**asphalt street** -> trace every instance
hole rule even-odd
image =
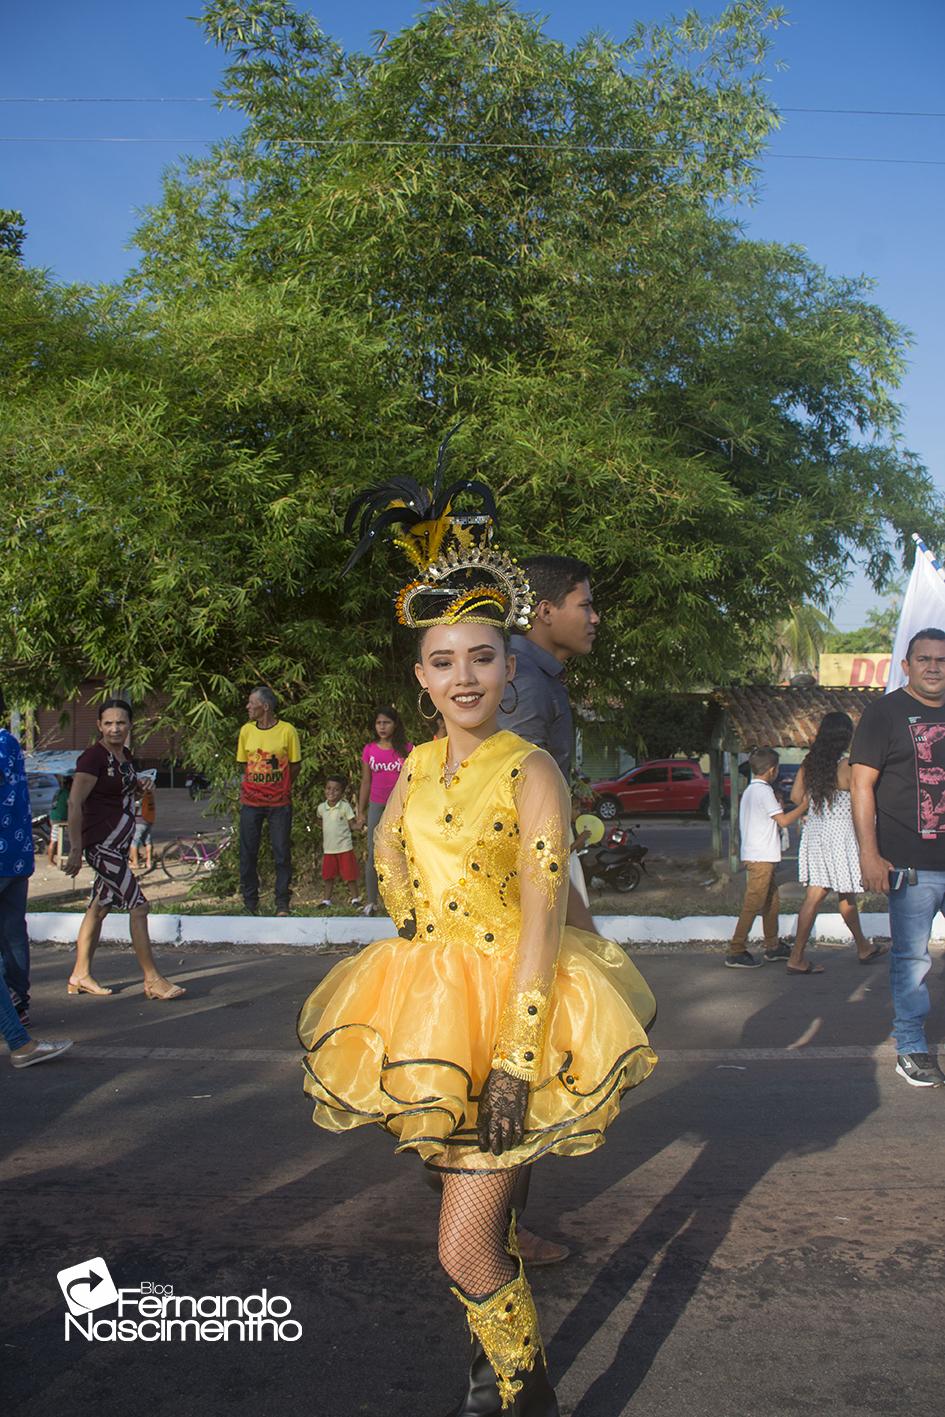
[[[77,1039],[67,1058],[19,1073],[0,1061],[3,1292],[0,1378],[6,1411],[38,1417],[172,1417],[443,1417],[459,1396],[467,1353],[461,1314],[435,1261],[436,1200],[414,1158],[394,1155],[391,1140],[373,1127],[333,1137],[311,1126],[294,1037],[294,1016],[307,991],[334,961],[307,951],[189,950],[162,962],[190,991],[177,1006],[145,1001],[128,950],[102,949],[95,973],[121,989],[112,999],[66,998],[68,951],[35,948],[34,1033]],[[945,1090],[916,1091],[894,1076],[884,967],[860,968],[851,949],[820,949],[825,975],[798,980],[775,965],[738,975],[707,949],[642,952],[636,957],[659,997],[654,1040],[662,1061],[651,1079],[630,1095],[605,1147],[589,1158],[543,1160],[534,1171],[529,1223],[574,1247],[571,1260],[531,1274],[562,1412],[570,1417],[860,1417],[942,1412],[941,1360],[945,1266],[941,1169]],[[56,1274],[100,1256],[120,1290],[173,1285],[174,1296],[284,1296],[302,1330],[297,1340],[200,1341],[65,1337],[65,1301]],[[943,1038],[943,969],[935,954],[931,1038]]]

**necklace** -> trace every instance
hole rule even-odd
[[[444,785],[448,787],[452,781],[462,764],[461,762],[450,762],[444,759],[443,773]]]

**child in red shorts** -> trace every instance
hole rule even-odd
[[[325,884],[325,898],[319,903],[326,908],[331,906],[334,882],[339,876],[351,889],[351,906],[360,905],[357,887],[359,870],[351,833],[351,822],[357,817],[354,809],[344,795],[348,785],[347,780],[341,774],[331,774],[326,778],[325,799],[317,808],[323,835],[322,877]]]

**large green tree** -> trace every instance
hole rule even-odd
[[[928,474],[899,444],[895,387],[903,369],[905,334],[871,302],[868,282],[828,276],[797,249],[746,240],[719,207],[750,190],[762,146],[776,121],[762,88],[775,9],[741,0],[711,23],[690,15],[673,27],[637,27],[622,44],[595,35],[569,50],[507,4],[460,0],[435,8],[369,56],[342,53],[309,16],[277,0],[211,0],[202,22],[228,59],[220,99],[246,118],[242,134],[167,176],[163,198],[136,233],[142,258],[123,290],[65,291],[0,255],[0,374],[0,456],[17,515],[5,529],[0,586],[9,613],[0,658],[24,695],[48,698],[90,671],[138,693],[162,688],[197,760],[227,745],[247,684],[263,678],[288,697],[323,766],[352,745],[375,696],[402,698],[411,655],[392,638],[388,597],[400,573],[382,555],[342,583],[341,513],[354,490],[393,472],[428,476],[440,437],[461,417],[453,464],[492,481],[503,511],[502,541],[516,552],[569,551],[592,561],[606,628],[585,679],[589,693],[713,681],[742,672],[791,605],[824,599],[858,558],[881,585],[907,532],[929,533],[941,515]]]

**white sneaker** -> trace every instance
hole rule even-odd
[[[369,903],[364,906],[361,913],[367,917],[374,917],[377,913],[377,907],[373,904]]]
[[[330,899],[322,899],[319,904],[319,908],[330,908],[332,903]]]
[[[30,1053],[17,1055],[11,1052],[10,1059],[13,1067],[19,1069],[24,1068],[56,1058],[73,1046],[73,1040],[49,1041],[42,1041],[36,1040],[35,1047]]]

